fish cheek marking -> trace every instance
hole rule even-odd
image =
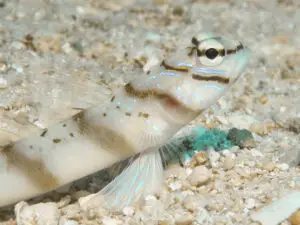
[[[6,157],[7,161],[8,167],[12,167],[15,168],[28,178],[31,182],[40,188],[44,190],[49,190],[54,188],[58,186],[59,184],[58,178],[55,177],[47,168],[43,162],[39,159],[31,159],[27,156],[15,150],[13,144],[9,144],[9,145],[4,146],[2,150],[1,149],[2,154]]]

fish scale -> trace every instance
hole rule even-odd
[[[122,173],[98,193],[80,199],[79,203],[83,210],[103,205],[112,210],[119,210],[123,207],[137,202],[141,197],[154,192],[161,187],[163,179],[163,160],[158,149],[163,146],[183,127],[189,123],[226,93],[241,75],[249,56],[249,50],[239,42],[210,34],[205,34],[200,38],[192,37],[189,46],[180,46],[173,54],[151,69],[150,73],[142,75],[128,83],[118,90],[109,103],[85,110],[38,133],[14,143],[1,147],[0,154],[0,166],[5,168],[0,171],[0,207],[42,194],[90,174],[109,167],[113,164],[132,156],[136,156],[129,164]]]

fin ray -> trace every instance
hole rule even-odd
[[[109,209],[115,210],[119,210],[139,200],[141,197],[154,192],[161,184],[163,180],[163,169],[162,160],[159,151],[156,149],[152,149],[144,152],[140,154],[132,161],[125,170],[98,193],[104,196],[105,203],[105,207]],[[127,183],[126,180],[131,180]]]

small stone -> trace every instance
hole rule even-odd
[[[57,204],[57,207],[60,208],[67,206],[71,201],[71,196],[67,195],[61,199]]]
[[[197,166],[205,164],[205,162],[207,162],[208,157],[206,152],[202,151],[195,153],[192,159],[191,158],[190,167],[193,168]]]
[[[186,213],[186,214],[178,216],[175,217],[175,224],[178,225],[192,225],[195,219],[194,218],[191,214]]]
[[[257,123],[257,121],[253,116],[241,115],[232,115],[227,118],[228,121],[235,126],[236,126],[237,129],[244,129],[248,130],[253,123]]]
[[[14,41],[13,43],[12,41],[11,47],[12,49],[19,50],[25,50],[26,48],[26,47],[23,43],[18,41]]]
[[[37,22],[38,21],[44,19],[46,15],[46,11],[43,9],[41,10],[40,10],[36,12],[35,11],[34,18]]]
[[[186,179],[187,175],[186,170],[182,167],[180,165],[176,164],[176,165],[168,167],[164,172],[164,176],[168,178],[168,177],[172,177],[177,178],[181,180],[182,180]]]
[[[167,186],[172,190],[170,191],[176,191],[181,189],[182,188],[182,184],[178,181],[176,181],[171,183]]]
[[[127,206],[129,207],[124,207],[123,212],[124,215],[127,216],[133,216],[135,211],[133,207],[131,207]]]
[[[212,224],[212,219],[209,214],[207,210],[204,208],[199,207],[197,210],[196,217],[196,222],[199,224]]]
[[[67,220],[64,218],[62,218],[59,223],[59,225],[78,225],[79,223],[77,221],[73,220]]]
[[[61,216],[59,210],[56,203],[41,203],[29,206],[26,202],[19,202],[15,207],[15,211],[17,224],[33,224],[30,222],[35,221],[36,224],[47,224],[51,225],[58,224]]]
[[[271,161],[272,162],[268,162],[264,163],[263,168],[264,169],[270,172],[274,170],[276,168],[276,164],[275,163]]]
[[[266,104],[268,101],[268,97],[266,95],[262,95],[259,99],[261,104]]]
[[[286,74],[281,77],[284,79],[292,79],[297,78],[299,77],[300,59],[300,55],[297,51],[296,53],[291,54],[287,56],[286,57],[286,65],[288,68],[288,70],[286,70]]]
[[[241,129],[234,128],[230,129],[227,135],[227,137],[233,144],[238,146],[242,148],[249,147],[255,147],[254,143],[255,144],[253,136],[251,132],[245,129]]]
[[[53,35],[55,36],[47,37],[42,37],[37,40],[37,46],[40,51],[45,52],[55,52],[57,53],[61,51],[61,37],[58,35]]]
[[[277,126],[274,121],[270,121],[266,120],[268,121],[264,121],[261,123],[256,123],[251,125],[249,129],[251,132],[256,133],[261,136],[265,136],[266,135],[277,127]]]
[[[173,10],[173,15],[180,16],[182,16],[184,12],[184,8],[181,6],[176,6]]]
[[[165,220],[159,220],[157,225],[169,225],[169,222]]]
[[[91,194],[91,193],[85,190],[82,190],[78,191],[74,193],[71,194],[71,197],[76,200],[77,200],[82,197],[85,197]]]
[[[254,208],[256,204],[255,199],[251,198],[249,198],[248,200],[247,198],[246,208],[249,209],[253,209]]]
[[[211,165],[213,166],[211,167],[216,167],[218,165],[218,161],[220,157],[220,153],[216,152],[213,148],[209,148],[207,151],[209,160]]]
[[[288,130],[297,134],[299,134],[300,132],[300,118],[292,118],[287,121],[285,126],[287,130]]]
[[[187,178],[187,179],[191,185],[195,186],[199,186],[205,184],[211,177],[211,172],[204,166],[197,166],[193,171]]]
[[[278,168],[283,171],[287,171],[289,169],[289,165],[286,163],[281,163],[283,164],[278,164],[277,167]]]
[[[102,224],[105,225],[116,225],[120,224],[118,220],[105,216],[102,220]]]
[[[11,68],[15,69],[16,72],[21,73],[24,71],[22,67],[16,64],[12,64],[11,67]]]
[[[1,77],[0,78],[0,89],[4,89],[7,88],[8,84],[7,80]]]
[[[229,170],[233,168],[234,168],[235,164],[235,162],[233,158],[231,157],[233,156],[228,155],[230,156],[226,156],[224,160],[223,166],[224,170]]]
[[[182,204],[183,204],[184,208],[185,208],[191,212],[195,212],[196,211],[198,207],[204,207],[208,204],[208,200],[204,197],[199,195],[189,195],[185,197]]]
[[[288,219],[291,224],[292,225],[300,225],[300,210],[297,211],[290,216],[289,219]]]
[[[72,55],[76,55],[77,53],[77,52],[74,48],[74,46],[70,43],[66,43],[62,46],[62,50],[67,54]]]
[[[225,150],[221,151],[221,154],[226,157],[227,156],[232,155],[232,153],[227,149],[223,149]]]
[[[0,61],[0,71],[5,73],[8,72],[9,68],[8,67],[5,63]]]
[[[61,209],[61,213],[65,216],[63,217],[71,218],[75,218],[79,216],[77,215],[79,215],[81,211],[79,205],[77,204],[72,204],[68,205]]]

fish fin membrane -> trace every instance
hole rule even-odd
[[[162,159],[158,149],[151,149],[139,154],[138,156],[132,159],[127,168],[124,169],[120,175],[119,175],[113,180],[105,187],[98,193],[103,196],[104,202],[104,207],[110,210],[115,211],[120,211],[125,207],[135,203],[143,197],[146,197],[147,195],[155,193],[162,185],[163,181],[163,168]]]

